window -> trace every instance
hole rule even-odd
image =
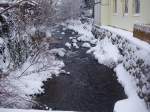
[[[117,0],[113,0],[113,7],[114,9],[113,10],[114,14],[117,14],[117,8],[118,10],[117,5]]]
[[[129,0],[125,0],[125,4],[124,11],[125,14],[128,14],[129,8],[128,10]]]
[[[134,0],[134,13],[136,14],[140,14],[140,0]]]

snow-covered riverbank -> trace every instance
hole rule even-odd
[[[64,65],[63,61],[56,58],[55,54],[60,53],[58,52],[62,53],[64,52],[58,49],[56,52],[54,49],[50,50],[49,49],[46,49],[42,50],[36,54],[31,58],[30,56],[27,60],[21,67],[16,70],[10,72],[8,76],[4,76],[4,78],[1,78],[0,85],[1,94],[0,95],[0,102],[2,107],[17,108],[32,108],[33,105],[39,105],[44,106],[41,104],[37,104],[34,100],[34,95],[43,93],[44,91],[44,89],[42,88],[44,84],[44,81],[47,81],[52,75],[56,75],[56,77],[59,73],[64,72],[62,69],[65,65]]]
[[[134,38],[132,33],[130,32],[119,29],[106,26],[101,26],[103,27],[98,28],[97,32],[95,32],[99,40],[96,46],[90,49],[88,52],[93,53],[96,59],[101,63],[114,69],[118,78],[118,80],[122,85],[123,86],[127,96],[128,96],[128,99],[123,100],[116,103],[115,108],[114,107],[115,112],[148,112],[148,110],[145,103],[146,102],[150,93],[150,84],[148,80],[149,80],[150,68],[150,58],[149,60],[150,52],[150,45],[147,43],[136,38]],[[138,93],[142,98],[143,96],[143,100],[139,98]],[[145,102],[144,101],[145,98]]]
[[[103,26],[99,31],[102,35],[98,35],[98,39],[95,39],[95,38],[91,32],[93,26],[89,23],[88,25],[87,23],[83,24],[79,21],[74,21],[72,20],[69,25],[69,29],[70,28],[76,31],[80,34],[81,34],[81,37],[77,38],[77,41],[81,41],[86,42],[86,47],[88,42],[88,46],[90,49],[86,52],[88,53],[92,53],[101,65],[102,64],[103,64],[111,68],[114,68],[114,72],[115,71],[118,78],[118,81],[121,83],[125,90],[126,94],[128,97],[128,99],[116,102],[114,109],[115,112],[148,112],[148,110],[144,101],[144,100],[140,99],[137,93],[137,89],[139,93],[140,92],[145,92],[148,96],[150,88],[149,83],[150,82],[146,82],[146,78],[148,80],[149,76],[148,75],[149,71],[143,73],[145,73],[146,74],[141,74],[142,68],[138,68],[138,67],[142,67],[139,65],[133,65],[137,60],[141,59],[145,60],[144,61],[143,65],[149,65],[150,63],[149,56],[150,50],[149,52],[150,45],[147,43],[133,37],[131,32],[129,32],[111,27]],[[135,85],[140,82],[140,80],[146,83],[147,87],[147,88],[143,86],[142,88],[144,88],[142,90]],[[140,75],[144,78],[142,78],[137,80],[131,75],[136,74],[136,76]],[[132,68],[128,70],[130,71],[126,71],[125,67],[128,68]],[[94,45],[94,47],[90,47],[90,45]],[[134,66],[135,66],[138,69],[134,69]],[[126,52],[125,54],[120,54],[123,53]],[[147,68],[143,68],[144,70]],[[118,36],[118,38],[115,37]]]
[[[97,40],[92,33],[92,21],[87,22],[83,23],[79,20],[72,20],[65,22],[68,24],[62,24],[67,28],[72,29],[78,33],[79,35],[75,37],[70,37],[68,42],[64,45],[69,49],[73,49],[78,50],[76,49],[86,48],[88,49],[87,53],[93,55],[97,59],[99,63],[107,66],[114,69],[118,78],[118,82],[124,87],[124,90],[128,98],[120,101],[116,102],[114,109],[115,112],[147,112],[149,111],[146,106],[144,100],[139,97],[137,93],[137,90],[144,93],[149,94],[148,88],[141,89],[136,86],[139,80],[136,79],[133,74],[137,74],[135,76],[138,76],[138,73],[142,73],[141,65],[136,66],[137,64],[136,62],[139,58],[144,60],[143,64],[149,65],[149,44],[134,38],[131,33],[121,30],[104,26],[98,31],[102,34],[99,34]],[[55,56],[56,53],[61,57],[63,57],[67,51],[63,48],[53,49],[41,54],[38,58],[38,63],[31,65],[29,58],[26,63],[19,69],[10,73],[12,74],[6,79],[0,83],[4,87],[9,90],[9,92],[14,94],[14,96],[9,98],[6,102],[3,98],[3,105],[8,104],[14,103],[14,100],[18,102],[16,106],[20,106],[25,108],[27,106],[33,106],[29,102],[33,99],[30,95],[39,94],[44,92],[43,85],[43,81],[46,81],[49,77],[50,79],[53,74],[57,75],[62,72],[66,72],[61,69],[64,67],[64,63],[62,60],[58,60]],[[28,110],[18,110],[4,109],[0,109],[0,112],[25,112]],[[145,81],[148,86],[149,87],[149,83],[148,83],[146,78],[149,76],[146,74],[150,72],[148,70],[144,75],[142,74],[142,78],[140,80]],[[47,70],[41,69],[46,65],[49,69]],[[37,110],[31,110],[31,112],[38,112]],[[62,35],[65,35],[65,32],[61,32]],[[44,112],[44,111],[39,110],[39,112]],[[81,41],[82,45],[79,44]],[[35,101],[31,103],[36,103]],[[71,32],[74,33],[76,32]],[[14,76],[15,73],[15,78]]]

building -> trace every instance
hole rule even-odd
[[[94,21],[96,25],[101,25],[101,5],[100,0],[95,0],[94,14]]]
[[[132,31],[135,23],[150,24],[150,0],[95,0],[95,24],[98,25],[108,25],[116,27],[127,30]]]

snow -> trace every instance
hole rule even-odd
[[[36,31],[36,28],[34,26],[30,26],[27,28],[27,32],[31,35],[34,35]]]
[[[48,31],[47,29],[46,33],[46,37],[51,37],[52,35],[49,29]]]
[[[111,41],[107,38],[103,39],[103,40],[98,42],[96,46],[92,48],[88,51],[86,52],[89,53],[93,53],[96,59],[98,59],[98,61],[101,65],[102,64],[106,65],[112,68],[114,65],[115,64],[117,64],[120,59],[121,61],[121,56],[119,52],[117,47],[111,43]]]
[[[67,29],[65,28],[61,29],[64,31]]]
[[[107,37],[107,36],[109,32],[104,33],[106,36],[95,39],[91,31],[92,29],[92,24],[90,23],[84,23],[82,24],[80,20],[70,20],[68,26],[69,28],[74,30],[79,33],[80,37],[77,37],[77,40],[85,43],[81,46],[84,47],[89,47],[90,43],[94,45],[95,43],[96,45],[95,47],[91,47],[87,52],[88,53],[92,53],[101,65],[102,64],[103,64],[111,68],[114,68],[117,74],[118,80],[122,85],[128,98],[120,101],[116,102],[114,109],[114,112],[148,112],[148,110],[146,107],[145,101],[139,98],[137,91],[138,90],[136,85],[138,84],[137,79],[133,78],[133,74],[129,74],[129,71],[125,71],[127,70],[123,67],[134,67],[134,65],[137,61],[139,59],[143,59],[145,65],[147,64],[149,65],[150,60],[149,62],[150,45],[146,42],[140,40],[134,37],[133,38],[133,33],[128,31],[107,26],[101,26],[100,28],[107,30],[111,32],[112,32],[112,37]],[[136,70],[132,69],[131,68],[131,73],[137,72],[142,73],[140,72],[141,68],[136,68]],[[145,73],[145,77],[141,73],[141,77],[143,77],[143,79],[139,79],[143,81],[147,79],[147,75]],[[123,55],[122,55],[120,50],[123,50],[125,54]],[[121,38],[119,41],[119,37],[116,36],[121,36]],[[70,37],[71,40],[75,38],[71,37]],[[149,91],[145,89],[144,91]],[[134,64],[132,65],[129,64]]]
[[[146,105],[144,99],[142,100],[137,94],[143,92],[141,93],[148,95],[149,95],[149,82],[147,81],[149,78],[149,72],[143,72],[142,69],[146,70],[148,68],[144,68],[144,66],[149,66],[150,62],[149,56],[150,54],[150,46],[149,44],[134,37],[132,33],[130,32],[115,28],[114,28],[107,26],[102,26],[100,30],[106,29],[104,31],[98,31],[103,33],[100,36],[98,42],[97,42],[95,47],[89,48],[91,49],[86,52],[88,53],[92,53],[101,65],[102,64],[103,64],[114,69],[117,74],[118,80],[122,85],[128,98],[120,101],[116,102],[114,109],[114,112],[147,112],[150,110],[148,110]],[[143,84],[146,84],[146,88],[145,85],[142,86],[142,92],[137,85],[140,84],[139,79]],[[143,65],[138,64],[138,59],[140,59],[143,61]],[[139,74],[141,78],[137,78]],[[111,32],[112,34],[109,33]],[[119,54],[122,53],[124,54]]]
[[[56,59],[56,58],[52,53],[57,51],[53,50],[54,51],[48,51],[40,53],[40,55],[36,57],[35,61],[34,62],[32,58],[29,58],[23,65],[23,66],[14,71],[12,71],[8,77],[1,81],[0,82],[0,87],[2,87],[5,93],[5,90],[7,90],[8,94],[11,94],[11,96],[8,96],[7,99],[3,99],[1,96],[2,105],[8,105],[6,104],[12,105],[9,107],[24,108],[30,108],[32,107],[32,103],[29,101],[32,101],[32,97],[29,95],[39,94],[44,92],[44,89],[42,88],[43,84],[44,86],[43,81],[47,81],[48,78],[51,78],[51,74],[55,74],[56,76],[64,70],[61,69],[65,66],[64,65],[63,61]],[[58,52],[61,52],[60,54],[61,56],[64,55],[59,49]],[[6,98],[6,97],[7,96],[3,97]],[[21,103],[22,105],[19,104]]]
[[[0,112],[53,112],[50,110],[32,110],[18,109],[8,109],[0,108]],[[65,112],[63,111],[52,111],[55,112]],[[70,111],[64,111],[67,112],[72,112]]]
[[[102,64],[103,64],[111,68],[114,68],[118,78],[118,80],[122,85],[124,88],[125,92],[128,97],[129,98],[119,101],[117,101],[114,108],[114,112],[148,112],[148,110],[146,107],[145,101],[139,98],[137,91],[136,81],[132,76],[132,75],[127,72],[123,66],[124,63],[126,65],[131,63],[125,63],[125,60],[129,58],[129,60],[134,62],[135,60],[130,59],[130,56],[133,56],[131,55],[126,55],[129,56],[129,57],[124,57],[121,53],[120,55],[119,47],[121,46],[121,43],[119,44],[114,44],[111,39],[113,39],[117,36],[115,35],[121,35],[121,40],[123,43],[125,39],[129,41],[130,43],[131,44],[127,43],[123,44],[122,45],[127,47],[123,50],[128,50],[127,48],[134,50],[135,50],[136,53],[134,54],[132,55],[139,56],[143,58],[141,59],[145,59],[146,62],[149,63],[147,56],[149,56],[150,46],[149,44],[134,37],[133,38],[133,33],[119,29],[110,27],[108,26],[102,26],[103,29],[111,31],[113,34],[114,38],[108,38],[107,35],[103,38],[101,39],[95,39],[92,33],[91,32],[92,28],[91,24],[84,23],[84,24],[77,20],[73,20],[69,23],[68,27],[74,30],[80,34],[79,38],[78,36],[77,39],[79,41],[85,42],[82,44],[82,47],[89,47],[89,51],[88,49],[87,53],[92,53],[101,65]],[[74,37],[70,37],[70,38],[74,43],[75,45],[72,46],[76,46],[76,41]],[[91,47],[90,43],[92,44],[96,44],[95,47]],[[136,46],[137,47],[141,49],[140,50],[136,50]],[[127,52],[130,54],[128,51]],[[147,62],[146,60],[147,58]]]
[[[122,85],[128,98],[123,100],[117,101],[114,108],[114,112],[148,112],[148,110],[144,101],[138,97],[137,92],[136,80],[129,73],[124,67],[123,64],[130,64],[129,62],[125,63],[125,57],[122,56],[118,48],[119,45],[116,45],[111,42],[112,40],[106,36],[105,38],[101,40],[95,39],[95,38],[91,31],[92,29],[92,24],[90,23],[86,23],[82,24],[80,20],[70,20],[69,23],[68,28],[72,29],[79,33],[80,37],[69,37],[73,43],[65,42],[65,46],[71,49],[72,46],[78,49],[79,47],[77,43],[79,41],[83,41],[82,47],[86,47],[90,49],[86,52],[88,53],[92,53],[101,65],[102,64],[115,69],[114,70],[118,78],[118,80]],[[20,95],[21,96],[30,99],[29,95],[41,93],[45,90],[42,89],[43,83],[43,81],[45,81],[49,78],[51,78],[51,74],[55,74],[58,75],[61,71],[62,73],[62,67],[64,67],[64,63],[61,61],[56,59],[54,55],[58,55],[62,57],[66,55],[66,50],[62,48],[56,48],[58,49],[53,49],[48,52],[52,55],[47,57],[49,57],[49,59],[41,57],[40,56],[40,61],[45,63],[49,65],[49,69],[48,71],[44,71],[40,72],[35,70],[43,67],[39,64],[36,64],[32,66],[26,71],[26,75],[18,79],[14,79],[14,75],[12,74],[17,74],[18,76],[30,65],[29,61],[26,62],[20,70],[15,71],[11,73],[11,77],[7,79],[8,84],[10,84],[14,86],[18,90],[14,89],[10,90],[10,92],[14,91]],[[132,45],[126,44],[124,46],[134,48],[130,50],[134,50],[138,45],[138,47],[143,50],[136,51],[136,55],[140,56],[145,59],[148,64],[150,59],[146,56],[149,56],[150,46],[149,44],[145,42],[133,37],[133,33],[119,29],[110,27],[108,26],[103,26],[100,28],[103,28],[121,36],[129,41]],[[3,111],[1,112],[12,112],[12,110],[3,109]],[[26,110],[16,110],[16,112],[23,112]],[[90,43],[91,44],[96,44],[95,47],[91,47]],[[129,59],[132,55],[128,55]],[[134,64],[134,61],[132,59],[128,61],[133,61]],[[34,112],[36,110],[31,110],[31,112],[33,111]],[[61,34],[65,34],[63,31]],[[44,111],[40,111],[38,112],[42,112]],[[70,55],[69,52],[68,55]],[[47,34],[50,35],[52,34]],[[125,50],[127,49],[122,49]]]
[[[82,47],[90,48],[92,46],[88,43],[84,43],[83,42]]]
[[[74,48],[75,47],[77,49],[80,47],[76,44],[78,43],[74,43],[72,44]]]
[[[116,102],[114,109],[114,112],[148,112],[147,107],[146,109],[146,105],[143,99],[142,101],[137,94],[137,90],[136,83],[135,79],[132,79],[132,78],[126,70],[125,72],[125,68],[124,70],[122,63],[121,65],[118,65],[119,61],[121,62],[122,58],[123,58],[119,52],[117,47],[111,43],[111,41],[107,38],[104,39],[98,42],[96,46],[87,51],[87,53],[92,53],[101,65],[102,64],[103,64],[111,68],[115,67],[116,65],[115,71],[117,74],[118,80],[122,85],[124,88],[125,92],[128,97],[128,99],[123,100]]]
[[[61,32],[62,35],[65,35],[65,32]]]
[[[116,102],[114,109],[114,112],[148,112],[147,107],[146,109],[146,105],[144,101],[145,100],[140,99],[136,92],[136,85],[135,81],[124,68],[122,64],[118,65],[115,69],[116,75],[117,73],[118,80],[123,86],[126,94],[128,97],[127,99]]]
[[[75,37],[69,37],[70,40],[77,38]]]
[[[69,23],[67,27],[70,29],[72,29],[79,33],[80,36],[76,39],[79,41],[83,41],[86,42],[95,43],[96,41],[96,40],[91,31],[92,29],[91,25],[92,27],[92,22],[82,24],[80,20],[68,20],[70,21],[66,21]]]
[[[76,39],[72,39],[73,44],[74,43],[77,43],[77,40]]]
[[[16,88],[20,88],[21,91],[23,91],[23,94],[28,95],[32,95],[36,93],[42,93],[44,91],[41,87],[43,86],[43,81],[45,81],[49,78],[50,78],[52,73],[57,74],[61,71],[60,70],[64,65],[65,64],[61,61],[55,59],[55,57],[51,56],[48,57],[49,66],[48,70],[45,71],[45,69],[42,70],[41,67],[42,69],[44,65],[43,65],[39,63],[32,66],[27,70],[26,75],[21,77],[18,79],[19,78],[14,79],[14,77],[12,77],[8,80],[11,80],[12,85],[19,86]],[[28,62],[24,64],[21,70],[10,73],[12,74],[16,74],[16,76],[20,76],[21,73],[24,73],[22,72],[32,64]],[[45,60],[43,56],[43,60],[42,62],[47,61],[47,60],[46,58]],[[40,70],[41,68],[41,71],[37,71],[35,70]],[[12,76],[11,74],[10,76]],[[42,57],[41,58],[42,60]]]
[[[79,41],[89,41],[90,43],[91,38],[90,37],[86,35],[83,35],[79,37],[78,40]]]
[[[0,40],[0,45],[4,44],[4,41],[1,37]]]
[[[65,45],[67,47],[70,49],[71,49],[72,45],[68,42],[66,42]]]
[[[82,24],[80,20],[70,20],[68,25],[67,27],[74,30],[79,33],[80,37],[68,37],[72,40],[72,44],[66,41],[65,46],[71,49],[72,46],[78,49],[79,47],[77,43],[79,41],[83,41],[82,47],[86,47],[90,49],[86,52],[88,53],[92,53],[101,65],[102,64],[103,64],[111,68],[113,68],[116,73],[119,82],[121,83],[128,98],[123,100],[117,101],[115,104],[114,108],[114,112],[148,112],[148,110],[144,101],[144,100],[140,99],[137,93],[137,91],[136,80],[129,73],[124,67],[123,64],[131,64],[129,63],[124,63],[125,60],[123,56],[121,55],[117,45],[113,44],[110,39],[106,36],[105,38],[101,40],[95,39],[95,38],[91,31],[92,29],[92,24],[90,23],[86,23]],[[53,56],[49,56],[48,55],[49,59],[43,60],[43,55],[41,58],[42,62],[47,63],[50,67],[48,71],[37,72],[36,69],[42,68],[41,65],[37,64],[30,67],[27,71],[26,76],[21,77],[19,80],[15,80],[13,76],[15,76],[12,74],[21,74],[30,64],[29,62],[25,63],[21,69],[14,72],[12,72],[11,78],[7,81],[17,88],[15,92],[22,96],[26,98],[26,97],[30,99],[29,95],[41,93],[45,90],[42,89],[43,83],[43,81],[45,81],[49,78],[51,78],[51,74],[55,74],[58,75],[58,74],[63,71],[61,70],[64,65],[65,64],[61,61],[56,59],[54,55],[58,54],[61,58],[62,57],[66,55],[66,50],[63,48],[56,48],[58,49],[53,49],[48,52]],[[140,56],[145,59],[148,64],[150,59],[146,57],[149,56],[150,46],[149,44],[134,37],[133,38],[133,33],[119,29],[107,26],[101,26],[101,28],[108,30],[114,33],[115,34],[120,35],[124,38],[128,40],[132,45],[125,44],[126,46],[127,47],[135,49],[137,45],[142,50],[136,51],[136,55]],[[1,112],[12,112],[12,110],[3,109],[3,111]],[[24,110],[16,110],[16,112],[27,112]],[[95,47],[91,47],[90,43],[91,44],[96,44]],[[33,112],[36,110],[31,110],[31,112]],[[134,64],[134,60],[130,60],[128,61],[133,61]],[[63,31],[61,34],[65,34]],[[12,91],[14,91],[15,90],[13,88]],[[48,35],[52,36],[50,35],[52,34],[47,34]],[[41,112],[45,112],[43,111],[38,111]],[[48,64],[49,62],[51,65]]]
[[[67,51],[63,48],[54,48],[56,49],[52,49],[51,48],[50,53],[59,55],[60,57],[64,57],[66,52]]]
[[[110,31],[114,33],[122,36],[128,40],[132,43],[143,48],[144,49],[150,51],[150,44],[147,43],[147,42],[140,40],[137,38],[133,37],[133,33],[131,32],[120,29],[107,26],[102,26],[100,27]]]

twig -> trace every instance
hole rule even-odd
[[[31,63],[30,66],[29,66],[17,77],[18,79],[23,76],[24,73],[33,65],[35,64]]]
[[[18,2],[11,6],[7,8],[1,12],[0,11],[0,15],[6,12],[11,9],[16,7],[20,4],[25,1],[27,1],[29,0],[22,0]],[[34,2],[30,0],[29,2],[33,3],[35,4],[37,3],[34,3]]]
[[[18,79],[22,77],[23,76],[25,76],[23,74],[33,65],[37,63],[34,63],[34,62],[36,58],[40,53],[41,50],[43,50],[42,48],[43,48],[45,47],[41,47],[41,49],[40,48],[39,50],[33,57],[33,58],[30,65],[18,76],[16,78]]]

